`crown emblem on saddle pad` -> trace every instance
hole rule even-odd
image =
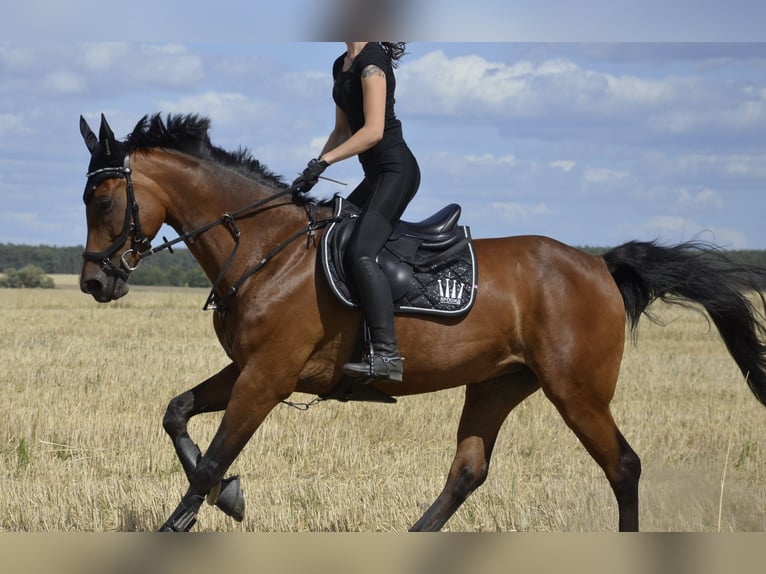
[[[439,292],[439,303],[446,305],[461,305],[465,285],[463,283],[459,283],[457,279],[451,279],[449,276],[444,279],[444,285],[441,278],[437,281]]]

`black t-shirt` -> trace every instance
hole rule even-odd
[[[385,121],[383,139],[370,150],[360,154],[359,158],[363,165],[369,160],[374,160],[376,149],[380,150],[403,142],[401,124],[394,112],[394,95],[396,83],[391,62],[379,43],[371,42],[366,44],[360,53],[356,57],[347,71],[343,72],[343,62],[347,53],[343,54],[337,58],[333,65],[333,73],[334,83],[332,95],[335,102],[342,111],[346,114],[351,132],[355,134],[364,124],[363,95],[361,77],[362,72],[368,65],[374,65],[381,69],[386,75],[386,92]]]

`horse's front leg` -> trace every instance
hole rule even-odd
[[[200,450],[188,434],[188,421],[195,415],[208,412],[215,412],[224,410],[229,402],[233,386],[239,375],[239,370],[234,363],[230,365],[194,388],[179,395],[170,401],[163,420],[163,426],[170,437],[187,478],[191,481],[192,475],[202,455]],[[213,488],[214,497],[209,496],[208,500],[216,504],[223,512],[241,522],[244,512],[244,499],[239,489],[239,477],[229,477]]]
[[[189,467],[187,473],[190,484],[189,489],[176,509],[161,528],[160,531],[188,531],[196,521],[196,516],[205,498],[222,482],[224,475],[258,427],[273,408],[292,393],[292,389],[287,385],[281,390],[268,382],[279,378],[270,378],[262,372],[254,373],[243,370],[234,381],[224,415],[217,431],[204,455],[199,456],[199,448],[181,435],[176,448],[182,463]],[[197,459],[194,465],[188,464],[195,455]]]

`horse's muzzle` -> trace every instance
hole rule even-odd
[[[120,298],[127,294],[129,290],[128,284],[120,278],[112,275],[108,275],[98,268],[87,269],[87,264],[82,273],[80,281],[80,288],[83,293],[91,295],[97,301],[103,303],[109,302]]]

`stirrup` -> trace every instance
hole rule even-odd
[[[343,372],[350,377],[364,379],[363,383],[376,382],[394,382],[398,383],[402,382],[403,374],[402,362],[404,359],[399,356],[389,357],[376,354],[365,356],[361,362],[356,362],[346,363],[343,368]]]

